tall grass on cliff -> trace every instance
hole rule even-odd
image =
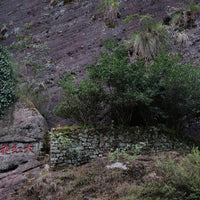
[[[16,99],[15,87],[16,81],[12,65],[10,59],[9,54],[1,45],[0,48],[0,118],[2,118],[5,114],[6,110],[11,103]]]
[[[120,10],[120,5],[121,1],[119,0],[103,0],[103,1],[99,6],[100,10],[103,14],[104,21],[106,25],[110,28],[114,28],[117,22],[117,19],[120,18],[121,15]]]
[[[139,19],[140,26],[140,30],[136,32],[132,33],[127,41],[127,45],[128,47],[133,49],[133,54],[134,58],[140,58],[147,59],[147,60],[152,58],[159,54],[160,51],[165,47],[169,46],[169,37],[170,39],[169,33],[166,27],[163,23],[159,22],[155,22],[154,17],[148,14],[146,15],[132,14],[134,15],[129,15],[123,20],[125,23],[129,23],[131,21],[135,18]]]

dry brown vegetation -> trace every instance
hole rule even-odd
[[[183,158],[179,153],[175,152],[166,152],[148,156],[143,156],[133,161],[121,159],[119,160],[127,165],[127,170],[119,169],[120,168],[110,169],[106,168],[106,165],[110,165],[112,163],[108,157],[100,158],[93,161],[85,165],[77,167],[70,167],[54,171],[44,172],[41,176],[33,185],[26,189],[26,199],[33,200],[39,199],[46,200],[54,199],[61,200],[67,199],[68,200],[98,200],[137,199],[137,193],[144,184],[152,180],[161,180],[164,176],[163,172],[159,170],[157,166],[157,162],[161,160],[166,161],[170,158],[177,161]]]

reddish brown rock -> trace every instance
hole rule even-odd
[[[12,200],[23,199],[20,190],[36,178],[37,178],[42,170],[43,163],[37,160],[37,158],[42,152],[43,145],[44,141],[44,136],[47,132],[48,128],[45,120],[38,111],[33,105],[23,100],[20,100],[13,104],[10,108],[7,114],[4,119],[0,121],[0,192],[1,194],[0,199],[8,200]]]
[[[19,101],[18,101],[10,107],[8,112],[4,119],[0,121],[0,138],[3,136],[7,135],[6,140],[13,140],[13,142],[16,138],[19,142],[20,139],[22,141],[27,138],[39,140],[43,140],[44,135],[48,132],[48,128],[47,124],[44,118],[34,106],[34,105],[20,99]],[[1,143],[1,138],[0,141]],[[24,139],[23,138],[24,135]]]
[[[10,159],[11,158],[7,159],[3,158],[3,161],[1,157],[0,158],[0,164],[1,162],[0,169],[0,195],[1,193],[0,199],[9,200],[20,200],[24,199],[23,196],[23,188],[27,188],[29,184],[31,184],[34,180],[35,179],[39,177],[43,169],[42,165],[43,164],[35,159],[37,158],[29,158],[23,157],[19,159],[14,158]],[[4,172],[6,171],[1,171],[2,165],[13,166],[15,165],[15,168],[10,168],[10,171]]]

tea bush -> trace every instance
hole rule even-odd
[[[73,84],[71,79],[68,76],[62,83],[65,95],[65,99],[59,108],[61,113],[67,112],[66,117],[73,117],[86,123],[93,123],[92,118],[101,114],[100,107],[104,105],[107,115],[117,124],[130,125],[128,126],[139,125],[156,125],[161,124],[172,129],[179,130],[183,128],[186,123],[198,115],[200,108],[200,97],[199,93],[200,77],[200,73],[198,67],[191,64],[181,64],[181,58],[177,55],[169,54],[165,52],[151,59],[147,64],[144,59],[139,59],[133,63],[130,62],[127,49],[123,46],[116,46],[109,42],[109,48],[100,54],[96,59],[96,63],[88,66],[88,71],[89,79],[79,83],[77,87]],[[80,117],[85,119],[80,120]]]
[[[12,64],[11,64],[8,52],[1,46],[0,47],[0,118],[2,118],[5,113],[6,109],[16,98],[15,89],[15,85],[16,81],[12,66]]]
[[[63,90],[62,98],[63,102],[58,106],[56,107],[55,112],[57,114],[63,117],[69,118],[73,118],[82,123],[83,124],[97,124],[100,118],[100,112],[102,108],[101,102],[103,97],[103,90],[99,87],[97,87],[93,82],[86,80],[81,81],[83,82],[78,83],[77,88],[73,83],[73,79],[72,77],[68,72],[62,79],[59,83],[59,85]]]
[[[138,60],[134,63],[130,63],[125,48],[121,46],[111,51],[110,53],[106,52],[101,53],[100,57],[95,65],[91,65],[88,69],[89,73],[89,77],[94,80],[107,87],[106,103],[110,104],[110,113],[117,124],[139,125],[139,124],[153,125],[160,123],[164,124],[168,127],[175,129],[181,129],[185,124],[188,121],[194,117],[199,113],[200,106],[199,87],[198,89],[200,74],[198,67],[191,64],[181,64],[181,58],[176,55],[169,55],[166,53],[159,55],[151,60],[146,67],[144,60]]]

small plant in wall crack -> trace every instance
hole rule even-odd
[[[67,148],[68,146],[72,141],[67,135],[63,135],[63,133],[61,132],[55,134],[54,132],[49,132],[49,134],[51,138],[55,138],[58,143],[64,148]]]

